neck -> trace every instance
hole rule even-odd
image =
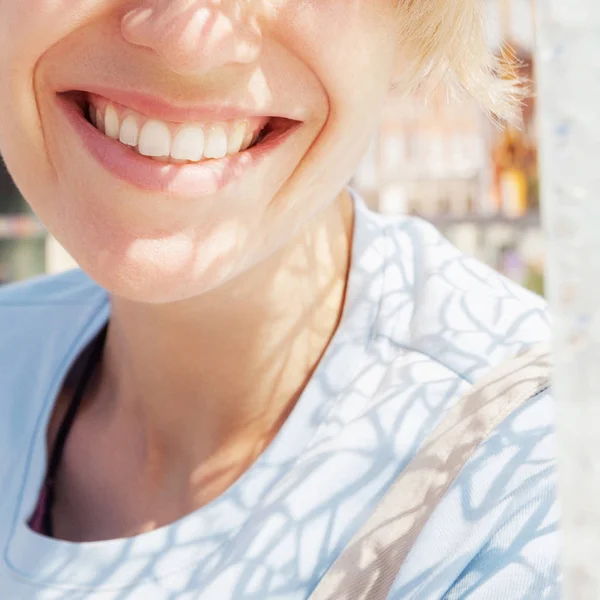
[[[269,443],[291,410],[333,335],[341,317],[350,255],[353,210],[350,196],[346,192],[321,214],[287,247],[263,263],[219,288],[193,300],[166,305],[138,304],[114,297],[101,381],[115,415],[131,415],[147,445],[161,447],[161,451],[196,464],[230,446],[251,446],[258,453]]]

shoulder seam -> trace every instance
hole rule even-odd
[[[379,337],[383,338],[397,349],[405,350],[411,352],[417,353],[429,359],[433,362],[445,368],[463,381],[472,385],[475,383],[464,374],[460,373],[445,363],[439,360],[439,359],[424,351],[409,345],[402,344],[384,334],[379,334]],[[490,365],[490,369],[492,369],[493,365]]]

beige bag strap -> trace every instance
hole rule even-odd
[[[464,396],[429,437],[423,446],[386,493],[367,522],[361,527],[326,573],[308,600],[385,600],[406,557],[431,514],[460,471],[479,446],[510,413],[549,386],[550,358],[547,346],[536,346],[522,355],[511,360],[490,372]]]

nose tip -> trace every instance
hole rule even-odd
[[[262,46],[262,34],[256,17],[248,7],[251,3],[240,0],[146,0],[138,3],[123,16],[121,24],[122,35],[131,44],[148,48],[157,53],[174,71],[185,74],[206,72],[218,67],[230,64],[246,64],[254,62],[259,56]]]

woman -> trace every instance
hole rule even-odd
[[[426,76],[452,75],[496,112],[507,109],[483,43],[476,1],[220,0],[0,0],[0,149],[12,176],[38,215],[83,269],[8,287],[0,295],[0,483],[1,598],[181,599],[307,598],[331,563],[450,407],[488,370],[549,334],[543,302],[453,249],[434,229],[418,219],[377,217],[346,189],[392,84],[408,90]],[[417,539],[390,592],[390,598],[549,598],[557,595],[554,457],[551,398],[543,393],[503,422],[465,467]]]

